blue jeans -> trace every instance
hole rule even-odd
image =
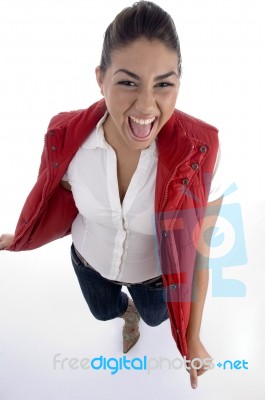
[[[100,320],[104,321],[120,317],[126,311],[128,304],[128,296],[122,290],[122,285],[114,283],[103,277],[95,270],[84,265],[77,255],[73,244],[71,247],[71,255],[72,263],[80,285],[82,292],[90,310],[94,317]],[[168,318],[168,314],[165,299],[165,290],[163,286],[158,288],[150,284],[148,285],[138,284],[131,284],[128,288],[129,292],[140,315],[144,322],[150,326],[156,326],[160,324]]]

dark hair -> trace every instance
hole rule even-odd
[[[179,76],[181,76],[182,70],[182,60],[179,39],[173,19],[169,14],[153,2],[145,1],[142,0],[135,3],[130,7],[124,9],[119,13],[108,27],[105,33],[101,57],[100,66],[102,71],[105,72],[111,64],[111,55],[113,50],[117,50],[131,43],[140,37],[144,37],[150,40],[159,40],[163,42],[165,46],[177,52],[179,63],[178,67]]]

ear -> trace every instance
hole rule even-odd
[[[98,85],[99,85],[101,94],[104,96],[103,85],[103,78],[104,74],[101,69],[100,66],[97,66],[95,70],[96,78]]]

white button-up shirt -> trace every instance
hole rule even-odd
[[[72,234],[73,242],[77,250],[87,261],[96,270],[105,278],[118,281],[132,283],[141,282],[159,276],[161,272],[157,248],[154,213],[154,206],[157,160],[157,152],[156,141],[152,142],[148,148],[141,151],[139,162],[130,183],[122,203],[120,201],[117,173],[117,161],[115,151],[106,141],[104,137],[103,124],[108,114],[106,112],[93,131],[79,149],[70,163],[66,174],[63,179],[70,183],[74,199],[79,212],[72,225]],[[213,178],[209,200],[212,201],[222,195],[217,191]]]

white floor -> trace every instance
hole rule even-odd
[[[248,264],[225,272],[226,277],[240,279],[246,286],[247,292],[245,297],[237,298],[224,298],[212,296],[210,283],[203,321],[202,336],[204,345],[217,363],[228,359],[234,361],[238,360],[247,362],[248,369],[223,369],[216,366],[199,379],[199,386],[197,390],[191,390],[189,382],[189,377],[184,368],[178,369],[180,355],[172,338],[168,321],[156,328],[148,327],[145,323],[141,322],[141,337],[138,343],[127,355],[127,359],[147,357],[150,370],[118,370],[116,374],[111,374],[111,369],[88,369],[79,365],[82,359],[98,357],[119,358],[123,356],[121,335],[122,319],[105,322],[96,321],[91,315],[84,301],[69,258],[70,237],[31,252],[16,253],[0,252],[0,400],[81,400],[93,397],[97,399],[122,399],[131,400],[149,398],[156,400],[163,398],[178,399],[222,399],[263,400],[265,392],[264,365],[264,344],[262,337],[264,330],[264,291],[263,287],[265,256],[263,240],[265,236],[264,211],[264,203],[260,202],[254,206],[242,205],[245,235],[247,244]],[[62,360],[66,358],[78,360]]]

